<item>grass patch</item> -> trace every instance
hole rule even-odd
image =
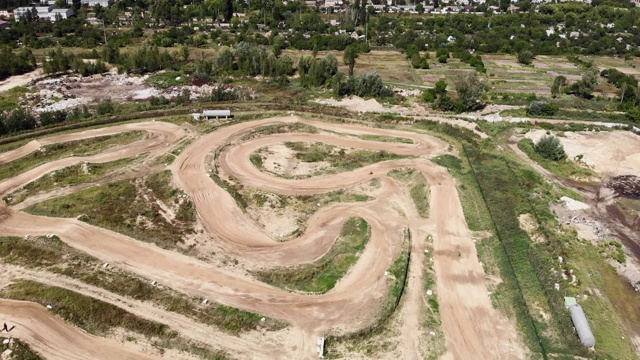
[[[36,352],[29,347],[29,345],[16,338],[10,338],[0,337],[0,353],[4,353],[7,349],[13,351],[8,359],[25,360],[43,360],[43,358]],[[10,343],[4,345],[4,341],[9,339]]]
[[[628,123],[628,119],[624,113],[607,112],[597,111],[574,110],[570,109],[560,109],[555,115],[551,116],[538,115],[532,117],[539,118],[559,119],[563,120],[586,121],[609,122],[624,123]],[[531,117],[526,113],[526,109],[522,108],[523,109],[508,109],[500,112],[500,116],[527,117]]]
[[[461,159],[451,155],[442,155],[432,159],[433,163],[446,167],[454,178],[458,181],[457,189],[462,205],[466,220],[470,230],[476,231],[480,231],[492,229],[492,221],[484,202],[474,175],[471,171],[467,157]]]
[[[18,86],[5,91],[0,93],[0,113],[7,111],[11,111],[18,107],[19,103],[19,99],[27,93],[33,92],[25,86]]]
[[[325,348],[325,357],[330,358],[336,358],[341,357],[337,347],[345,345],[352,350],[359,350],[364,349],[365,355],[372,358],[378,349],[378,344],[373,343],[375,336],[384,333],[388,328],[392,316],[398,308],[403,295],[407,280],[410,260],[411,238],[411,233],[408,228],[404,232],[402,251],[396,260],[392,263],[387,272],[393,275],[393,279],[389,279],[390,290],[381,312],[375,321],[369,326],[354,333],[342,335],[330,335],[326,337]],[[387,347],[391,345],[385,342],[382,347]]]
[[[113,146],[128,144],[141,139],[145,133],[138,131],[133,132],[127,132],[114,135],[98,137],[49,145],[41,147],[42,150],[35,151],[23,157],[2,165],[0,168],[0,180],[12,177],[25,171],[55,160],[71,156],[88,156],[100,153]]]
[[[106,335],[111,328],[122,327],[128,330],[142,334],[148,337],[175,337],[176,333],[171,333],[166,325],[140,318],[115,306],[62,288],[50,286],[29,280],[20,280],[2,289],[0,295],[4,298],[35,302],[45,306],[52,305],[52,312],[73,324],[92,334],[100,336]]]
[[[424,358],[430,360],[435,360],[441,357],[446,350],[444,335],[441,329],[441,319],[437,297],[435,276],[435,272],[433,268],[433,264],[429,259],[429,255],[424,257],[423,266],[423,297],[426,297],[426,302],[422,308],[420,316],[421,324],[425,331],[434,332],[434,336],[430,335],[426,338],[421,339],[421,348]],[[427,236],[427,248],[432,251],[432,236]],[[432,295],[427,295],[427,291],[432,291]]]
[[[295,152],[295,157],[299,160],[303,162],[313,163],[318,162],[329,162],[330,168],[317,171],[312,174],[303,176],[297,176],[297,178],[313,176],[330,173],[335,173],[349,171],[375,163],[390,160],[406,158],[409,156],[393,154],[383,150],[378,151],[360,150],[347,151],[344,149],[331,145],[320,143],[309,144],[301,142],[284,142],[286,146]]]
[[[0,290],[0,296],[11,299],[35,302],[44,306],[52,304],[52,312],[74,325],[94,335],[105,336],[114,328],[122,328],[143,335],[149,339],[159,339],[159,342],[154,341],[154,345],[164,348],[175,348],[180,350],[193,351],[208,358],[221,360],[226,358],[224,353],[207,349],[180,337],[166,325],[153,321],[141,318],[111,304],[65,289],[27,280],[19,280]]]
[[[415,184],[410,188],[410,195],[418,212],[421,217],[425,218],[429,218],[429,208],[430,188],[422,176],[421,179]]]
[[[637,359],[638,355],[633,345],[629,340],[632,333],[638,333],[640,329],[640,309],[636,306],[638,297],[637,293],[630,287],[628,283],[617,274],[614,268],[604,261],[598,249],[587,242],[573,241],[567,249],[568,257],[567,266],[573,269],[575,276],[579,279],[579,283],[569,287],[568,291],[573,294],[588,294],[587,298],[580,301],[596,340],[598,352],[602,354],[603,358],[618,359]],[[600,291],[604,296],[594,293],[594,289]],[[623,325],[626,321],[627,328]]]
[[[388,175],[398,181],[408,183],[409,185],[409,193],[420,216],[426,219],[429,215],[429,208],[430,188],[424,177],[417,170],[410,168],[400,168],[389,171]]]
[[[285,124],[281,124],[271,125],[265,126],[253,131],[249,134],[243,137],[241,140],[247,140],[255,138],[260,137],[266,136],[274,134],[293,133],[309,133],[313,134],[318,133],[318,128],[303,123],[295,122],[296,123]]]
[[[364,140],[383,142],[402,143],[409,144],[413,144],[414,142],[412,139],[399,137],[386,136],[382,135],[377,135],[364,134],[360,135],[352,135]]]
[[[165,71],[150,75],[145,81],[148,84],[160,89],[166,89],[172,87],[183,85],[187,85],[189,82],[188,76],[176,71]]]
[[[72,186],[93,181],[102,177],[116,169],[121,168],[140,158],[138,157],[132,157],[105,163],[89,163],[79,164],[54,171],[24,186],[24,187],[10,195],[5,197],[5,201],[10,205],[18,204],[30,196],[40,193],[46,192],[54,188],[59,187]]]
[[[255,274],[259,280],[272,285],[288,289],[317,293],[325,293],[333,288],[337,282],[346,274],[351,266],[355,264],[360,254],[364,249],[371,235],[370,227],[364,219],[357,217],[349,219],[344,225],[335,244],[327,254],[312,264],[256,272]]]
[[[543,157],[535,151],[534,142],[530,139],[526,138],[518,141],[518,148],[524,152],[528,157],[555,175],[564,178],[568,178],[574,180],[586,182],[592,182],[592,179],[598,179],[600,175],[585,166],[582,166],[571,160],[566,159],[555,161],[550,160]]]
[[[72,194],[33,205],[25,210],[30,214],[55,217],[77,217],[83,221],[99,227],[103,227],[137,239],[153,243],[163,248],[172,249],[179,248],[182,241],[182,235],[192,232],[194,224],[192,221],[175,221],[170,222],[160,215],[161,208],[153,199],[153,194],[147,194],[151,197],[149,201],[138,195],[143,181],[125,180],[89,188]],[[186,216],[186,220],[196,217],[195,213],[190,216]]]
[[[77,279],[85,283],[99,287],[117,294],[141,301],[150,301],[167,310],[185,315],[203,323],[215,326],[228,333],[235,334],[255,329],[259,326],[271,330],[282,329],[287,324],[268,318],[262,323],[260,315],[213,303],[206,305],[199,299],[192,298],[162,286],[153,286],[149,280],[141,278],[129,272],[118,269],[104,269],[98,259],[70,247],[61,241],[56,235],[52,237],[37,237],[27,240],[16,237],[0,237],[0,256],[4,262],[20,266],[43,269],[55,273]]]

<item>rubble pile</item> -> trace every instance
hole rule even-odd
[[[631,175],[625,175],[619,176],[613,178],[606,183],[605,186],[606,187],[613,190],[618,197],[624,197],[640,199],[640,177]]]

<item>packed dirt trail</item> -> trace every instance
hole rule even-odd
[[[431,163],[428,159],[446,152],[447,144],[433,137],[407,132],[315,122],[292,116],[232,124],[198,138],[183,150],[170,167],[175,185],[184,191],[194,203],[200,220],[219,244],[248,267],[298,264],[312,261],[328,253],[348,217],[361,216],[371,225],[371,237],[359,260],[331,291],[320,296],[291,292],[267,285],[237,272],[218,267],[179,253],[166,250],[77,220],[34,216],[0,205],[0,234],[17,236],[55,234],[70,246],[109,263],[190,295],[287,321],[292,325],[292,340],[272,358],[312,359],[316,357],[316,339],[330,330],[338,327],[343,331],[355,331],[369,324],[377,309],[365,306],[385,297],[388,290],[385,272],[401,252],[402,229],[409,227],[419,236],[413,252],[423,250],[425,234],[433,234],[438,294],[447,349],[446,359],[514,359],[509,352],[516,336],[515,329],[505,330],[505,325],[492,307],[484,281],[484,272],[478,261],[471,235],[466,224],[453,179],[446,170]],[[283,244],[271,238],[239,208],[234,199],[213,181],[209,170],[232,176],[246,186],[292,195],[322,193],[365,182],[377,177],[381,179],[382,195],[365,203],[334,203],[321,208],[309,219],[304,235]],[[262,173],[250,163],[249,156],[256,148],[291,140],[319,142],[411,155],[415,158],[382,162],[349,172],[296,180],[278,178]],[[46,164],[0,183],[0,196],[40,177],[50,171],[81,161],[109,161],[143,152],[160,153],[185,135],[184,130],[174,125],[154,122],[107,128],[103,131],[150,130],[150,138],[87,158],[67,158]],[[408,218],[389,206],[389,199],[399,192],[398,184],[386,175],[390,169],[412,167],[420,171],[432,187],[431,214],[430,219]],[[240,141],[242,136],[263,126],[300,122],[330,131],[345,134],[368,134],[411,138],[414,144],[366,141],[334,134],[304,134],[270,135],[246,142]],[[421,289],[419,275],[411,284],[408,294],[412,300],[409,312],[414,312]],[[30,143],[1,159],[10,161],[37,148]],[[417,351],[419,338],[414,334],[407,337],[407,344]],[[405,332],[415,332],[419,324],[414,320]],[[421,263],[411,265],[411,272],[422,272]],[[74,134],[68,134],[56,141],[75,140]],[[25,335],[26,342],[38,344],[37,338]],[[401,197],[405,207],[414,207],[408,198]],[[212,153],[219,153],[219,159],[212,160]],[[55,140],[44,138],[37,143]],[[233,145],[221,151],[226,144]],[[415,353],[406,358],[416,358]]]
[[[28,343],[33,349],[41,354],[45,354],[47,359],[58,360],[84,360],[89,359],[138,360],[149,359],[147,356],[130,352],[124,349],[118,342],[90,335],[68,324],[60,318],[50,313],[45,307],[34,303],[0,299],[0,321],[5,322],[9,325],[15,327],[9,334]]]

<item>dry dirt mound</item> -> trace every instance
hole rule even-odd
[[[606,182],[605,187],[613,190],[617,197],[624,197],[636,199],[640,199],[640,177],[631,175],[624,175],[615,177]]]

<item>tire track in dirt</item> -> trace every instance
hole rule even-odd
[[[488,297],[470,233],[466,225],[453,180],[444,169],[429,162],[426,158],[444,153],[447,144],[433,137],[404,132],[307,121],[293,116],[235,124],[201,137],[184,149],[170,168],[176,184],[190,196],[206,229],[236,256],[264,265],[280,265],[311,261],[325,254],[333,244],[343,223],[351,216],[361,216],[371,225],[372,235],[357,264],[330,292],[320,295],[308,295],[288,292],[186,256],[72,219],[56,219],[25,214],[5,208],[1,209],[0,232],[7,235],[56,234],[69,245],[112,264],[193,296],[200,296],[226,305],[288,321],[293,325],[292,341],[282,346],[283,358],[315,358],[315,339],[327,330],[338,326],[345,331],[357,330],[371,321],[374,310],[363,306],[385,296],[387,289],[384,273],[400,252],[401,242],[400,230],[405,226],[434,229],[435,263],[443,327],[449,358],[461,359],[482,358],[512,358],[501,345],[512,340],[514,333],[500,331],[501,323]],[[367,181],[376,176],[383,178],[384,195],[363,204],[331,204],[320,209],[310,220],[305,235],[287,243],[278,243],[268,237],[240,210],[231,196],[215,184],[208,174],[206,160],[211,153],[233,139],[265,125],[301,122],[332,131],[406,137],[413,138],[416,144],[383,143],[349,139],[348,144],[415,155],[419,158],[384,162],[350,172],[302,180],[289,180],[266,176],[250,165],[247,154],[251,147],[283,139],[277,135],[273,140],[257,140],[244,147],[232,148],[220,156],[220,168],[242,180],[246,185],[288,194],[308,194],[330,191]],[[432,217],[426,221],[408,220],[390,207],[389,200],[398,191],[397,184],[384,176],[390,169],[408,166],[418,168],[432,186]],[[302,139],[347,144],[339,136],[317,135],[300,135]],[[4,188],[20,186],[19,181],[32,181],[51,168],[44,166]],[[168,142],[158,141],[156,149],[159,154]],[[116,158],[113,150],[96,159]],[[121,150],[118,156],[131,155],[130,150]],[[175,141],[180,137],[177,133],[171,138]],[[415,322],[407,331],[414,331]]]

